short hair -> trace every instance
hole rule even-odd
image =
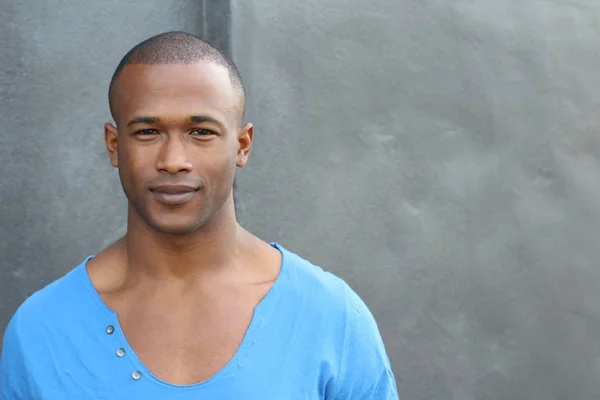
[[[142,41],[131,49],[122,59],[116,69],[110,82],[108,96],[110,112],[114,119],[115,115],[113,105],[113,91],[117,80],[122,71],[127,65],[136,64],[162,65],[167,64],[190,64],[201,61],[208,61],[227,68],[232,86],[239,93],[241,100],[241,114],[243,118],[245,110],[245,89],[238,69],[233,61],[221,51],[205,40],[195,35],[180,31],[172,31],[159,34]]]

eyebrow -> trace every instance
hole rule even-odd
[[[145,116],[139,116],[129,121],[127,124],[128,127],[135,124],[154,124],[158,122],[158,118]]]
[[[219,121],[211,117],[207,116],[202,116],[196,115],[190,117],[190,121],[196,123],[202,123],[207,122],[216,124],[220,126],[224,125]]]
[[[144,116],[139,116],[134,118],[127,123],[127,126],[138,124],[156,124],[160,119],[156,117]],[[190,116],[190,121],[194,123],[203,123],[207,122],[216,124],[222,127],[223,125],[221,122],[214,118],[208,116],[198,115]]]

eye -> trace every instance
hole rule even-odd
[[[138,131],[134,134],[138,135],[143,136],[148,136],[156,134],[158,134],[158,131],[154,129],[144,129],[142,130]]]
[[[198,136],[207,136],[216,134],[212,131],[205,129],[199,128],[201,129],[195,129],[191,131],[190,132],[191,135]]]

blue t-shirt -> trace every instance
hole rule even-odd
[[[283,255],[282,268],[272,288],[256,308],[248,330],[238,350],[225,367],[208,380],[194,385],[180,386],[167,383],[152,375],[136,355],[120,328],[117,316],[102,300],[90,281],[85,265],[92,255],[63,277],[28,298],[13,316],[5,333],[0,368],[0,399],[12,400],[125,399],[129,400],[254,399],[300,399],[353,400],[364,399],[389,400],[398,398],[395,381],[376,322],[364,303],[345,282],[273,242]]]

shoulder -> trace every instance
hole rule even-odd
[[[378,325],[372,313],[361,297],[341,278],[289,251],[281,248],[284,255],[285,266],[292,282],[294,300],[300,298],[304,307],[308,306],[315,315],[319,315],[327,322],[324,326],[332,330],[327,348],[335,349],[337,360],[330,359],[334,372],[334,377],[327,389],[327,398],[338,400],[360,398],[397,399],[396,383]],[[328,336],[320,334],[321,338]]]
[[[47,325],[57,320],[71,307],[76,305],[80,297],[79,293],[84,289],[82,285],[84,275],[85,262],[91,257],[87,257],[85,260],[61,277],[53,281],[32,294],[24,300],[12,317],[6,330],[5,336],[11,339],[11,335],[20,335],[33,334],[37,325],[43,324]]]
[[[81,265],[73,270],[34,293],[24,301],[10,319],[3,336],[0,364],[0,398],[23,399],[37,397],[34,395],[35,387],[32,381],[31,369],[40,363],[41,353],[44,349],[48,350],[48,343],[53,339],[49,337],[61,325],[69,323],[71,313],[68,312],[69,307],[79,302],[73,300],[75,295],[73,288],[77,283]]]
[[[348,284],[340,277],[332,273],[276,243],[277,248],[283,253],[283,271],[289,283],[288,288],[288,295],[294,298],[300,298],[326,312],[330,312],[346,315],[350,309],[360,309],[363,313],[366,307],[360,298]]]
[[[379,336],[377,324],[369,308],[355,290],[342,278],[316,265],[294,253],[279,246],[284,256],[285,272],[290,283],[287,295],[300,304],[317,314],[323,314],[326,318],[330,327],[335,328],[340,332],[344,333],[347,340],[354,340],[354,336],[372,335],[375,341]]]

